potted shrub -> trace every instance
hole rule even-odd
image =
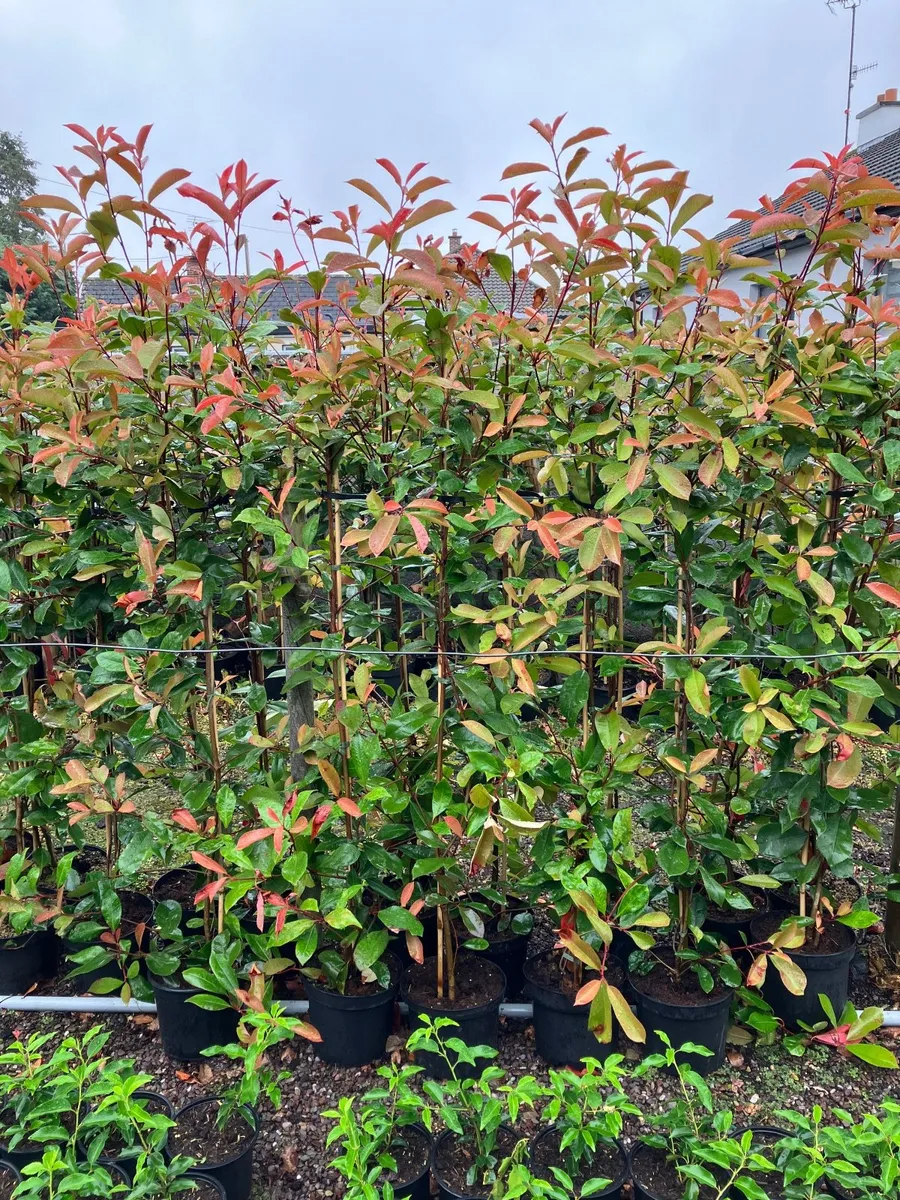
[[[105,874],[91,876],[70,893],[76,900],[55,922],[65,954],[72,965],[69,976],[92,994],[106,994],[117,990],[126,1002],[135,991],[135,983],[142,969],[143,958],[149,949],[154,907],[151,898],[135,890],[120,887]],[[138,985],[138,995],[146,996],[146,989]]]
[[[390,1185],[397,1200],[428,1200],[430,1192],[431,1132],[431,1112],[426,1102],[409,1087],[410,1080],[422,1069],[408,1065],[399,1067],[393,1064],[379,1069],[378,1074],[387,1082],[363,1094],[359,1109],[350,1098],[341,1098],[337,1109],[322,1114],[338,1122],[328,1133],[326,1145],[339,1144],[341,1152],[332,1163],[347,1183],[347,1200],[367,1200],[372,1195],[382,1196],[386,1185]]]
[[[407,1046],[413,1053],[425,1050],[445,1062],[445,1081],[430,1080],[425,1085],[426,1094],[435,1106],[435,1115],[446,1128],[434,1144],[432,1167],[442,1200],[489,1200],[504,1161],[511,1155],[519,1140],[513,1128],[522,1105],[533,1107],[540,1090],[533,1077],[523,1077],[514,1084],[495,1088],[505,1073],[498,1067],[479,1064],[496,1056],[494,1048],[473,1046],[449,1033],[456,1023],[448,1018],[429,1019],[423,1016],[422,1026],[410,1035]],[[457,1069],[463,1064],[470,1069],[464,1074]]]
[[[543,895],[560,921],[557,945],[527,960],[525,971],[533,1007],[536,1049],[550,1064],[577,1064],[582,1057],[601,1057],[614,1047],[614,1028],[620,1026],[629,1038],[643,1043],[647,1033],[632,1012],[626,996],[625,968],[617,948],[624,941],[633,949],[654,944],[648,928],[667,925],[667,915],[650,909],[651,890],[636,864],[630,846],[630,810],[611,811],[586,795],[577,809],[560,816],[538,834],[533,853],[535,868],[524,883],[536,904]],[[599,737],[583,754],[607,755]],[[623,753],[630,752],[627,738]]]
[[[583,1075],[568,1071],[551,1071],[549,1075],[549,1100],[542,1110],[542,1120],[550,1123],[530,1140],[528,1161],[532,1175],[546,1183],[554,1184],[563,1197],[595,1196],[618,1200],[629,1174],[628,1156],[620,1140],[624,1113],[639,1115],[639,1111],[622,1092],[622,1056],[615,1055],[601,1063],[595,1059],[585,1059]]]
[[[367,865],[366,844],[361,831],[348,841],[342,824],[326,826],[316,840],[312,868],[321,885],[312,935],[319,944],[308,966],[302,967],[311,1021],[322,1037],[315,1045],[315,1053],[327,1061],[346,1066],[358,1066],[382,1057],[393,1024],[394,1004],[400,980],[400,965],[388,949],[391,936],[401,932],[417,939],[424,931],[416,914],[423,902],[413,902],[414,884],[405,884],[393,904],[373,903],[369,876],[376,874]],[[348,852],[356,855],[356,861],[347,867]]]
[[[153,1076],[136,1074],[132,1062],[106,1066],[100,1079],[93,1082],[87,1090],[88,1111],[79,1126],[77,1147],[87,1161],[107,1166],[115,1165],[133,1181],[149,1173],[148,1160],[153,1159],[156,1165],[162,1163],[169,1131],[173,1122],[174,1110],[166,1097],[147,1089]]]

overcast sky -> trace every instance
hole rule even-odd
[[[494,190],[504,164],[538,156],[542,145],[527,121],[568,111],[572,131],[589,124],[605,125],[612,136],[592,144],[597,166],[619,142],[690,169],[692,186],[716,196],[716,206],[702,219],[707,233],[718,230],[734,207],[753,204],[764,190],[777,195],[795,158],[842,145],[850,14],[830,11],[818,0],[414,0],[0,0],[0,126],[24,135],[44,177],[75,161],[65,121],[114,124],[127,136],[152,121],[151,168],[189,167],[196,182],[209,185],[215,172],[242,155],[260,173],[277,177],[298,206],[322,213],[347,205],[353,192],[343,182],[353,175],[378,176],[374,157],[388,155],[403,169],[422,158],[453,183],[447,194],[461,211],[441,224],[477,237],[480,228],[464,221],[482,192]],[[879,63],[859,78],[854,94],[854,115],[886,87],[900,85],[900,0],[863,0],[858,15],[857,64]],[[254,209],[253,223],[274,232],[251,231],[255,253],[280,239],[269,221],[274,205],[264,198]]]

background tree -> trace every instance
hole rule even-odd
[[[22,135],[0,129],[0,252],[6,245],[35,241],[36,231],[33,223],[22,213],[22,201],[38,190],[37,162],[29,156],[27,146]],[[42,282],[32,294],[26,308],[28,319],[35,322],[56,322],[64,311],[52,286]],[[6,273],[0,270],[0,288],[7,294],[9,285]]]

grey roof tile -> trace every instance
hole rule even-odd
[[[880,139],[862,146],[856,153],[864,162],[870,175],[886,178],[894,185],[900,186],[900,129]],[[750,220],[740,220],[716,235],[716,240],[737,237],[741,239],[731,250],[736,254],[752,257],[774,245],[776,238],[773,233],[753,238],[747,236],[753,224]],[[807,200],[788,205],[785,211],[801,214],[808,205],[817,208],[824,207],[824,199],[812,194]],[[802,231],[788,231],[777,234],[780,243],[788,242],[796,236],[802,245],[805,236]],[[774,202],[777,209],[780,205],[784,195]]]

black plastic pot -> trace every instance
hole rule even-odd
[[[799,1029],[801,1023],[812,1025],[826,1018],[818,997],[823,993],[830,1000],[836,1014],[840,1014],[848,999],[850,964],[856,953],[857,947],[853,929],[835,923],[830,927],[845,944],[840,950],[823,953],[802,953],[788,949],[783,952],[802,969],[807,978],[807,985],[803,994],[797,997],[788,991],[773,965],[769,964],[761,991],[765,1000],[788,1028]],[[773,932],[767,925],[760,929],[758,919],[751,924],[753,941],[762,942]]]
[[[654,997],[647,987],[648,979],[629,971],[630,982],[636,999],[637,1014],[647,1033],[647,1052],[662,1052],[666,1049],[657,1031],[665,1033],[675,1049],[688,1042],[704,1046],[712,1051],[712,1057],[689,1053],[682,1057],[699,1074],[705,1076],[721,1066],[724,1058],[732,995],[731,991],[711,999],[704,998],[698,1003],[676,1003]]]
[[[14,1186],[20,1182],[22,1177],[17,1169],[10,1162],[0,1159],[0,1183],[12,1179]]]
[[[221,1182],[213,1176],[198,1170],[190,1170],[186,1172],[186,1177],[194,1180],[205,1185],[209,1188],[214,1189],[217,1195],[223,1200],[227,1200],[227,1194],[225,1189]],[[191,1200],[197,1194],[192,1190],[181,1194],[184,1200]]]
[[[601,1191],[597,1191],[590,1194],[598,1200],[618,1200],[622,1197],[624,1185],[630,1177],[630,1170],[628,1154],[621,1142],[616,1141],[615,1145],[619,1153],[620,1159],[620,1169],[615,1173],[609,1185]],[[540,1144],[554,1138],[558,1141],[561,1135],[559,1129],[555,1126],[550,1126],[539,1132],[529,1143],[529,1166],[533,1172],[537,1164],[536,1157]],[[556,1182],[549,1171],[546,1177],[551,1182]]]
[[[657,1194],[648,1190],[641,1185],[638,1175],[640,1168],[641,1154],[649,1148],[643,1142],[635,1142],[628,1151],[628,1169],[631,1176],[634,1200],[665,1200]]]
[[[742,934],[750,941],[751,924],[754,918],[767,912],[769,908],[768,897],[763,893],[766,902],[763,907],[750,910],[732,910],[727,913],[721,912],[708,913],[703,922],[703,930],[717,935],[733,949],[742,947]],[[749,892],[749,888],[740,890]]]
[[[459,1028],[449,1031],[450,1035],[460,1038],[469,1045],[486,1045],[498,1049],[499,1039],[499,1008],[505,993],[505,978],[500,968],[491,964],[498,977],[496,996],[487,1002],[473,1008],[453,1008],[424,1004],[410,998],[408,992],[411,968],[407,968],[401,980],[401,994],[408,1007],[408,1023],[411,1030],[419,1029],[419,1018],[425,1014],[433,1020],[443,1016],[455,1021]],[[449,1077],[449,1071],[441,1058],[429,1052],[417,1052],[417,1061],[431,1077],[441,1079]],[[483,1059],[476,1068],[460,1063],[456,1073],[463,1077],[472,1077],[480,1074],[485,1064]],[[466,955],[459,955],[457,965],[465,961]],[[426,965],[432,960],[426,959]]]
[[[488,948],[484,950],[466,951],[484,958],[498,966],[503,971],[506,981],[506,999],[513,999],[521,994],[525,982],[524,969],[527,960],[530,934],[520,934],[490,942]]]
[[[428,1148],[428,1158],[423,1169],[415,1179],[409,1180],[401,1184],[394,1184],[394,1195],[397,1200],[429,1200],[430,1194],[430,1184],[431,1164],[433,1145],[431,1136],[423,1126],[416,1124],[405,1128],[414,1131],[425,1140]]]
[[[525,962],[524,973],[528,995],[532,1001],[536,1051],[544,1061],[554,1066],[565,1065],[577,1067],[583,1058],[592,1057],[602,1061],[616,1049],[615,1040],[605,1044],[599,1041],[588,1027],[590,1005],[575,1006],[571,996],[558,989],[549,986],[535,977],[538,966],[554,956],[555,951],[551,949],[534,956]]]
[[[249,1200],[252,1185],[254,1149],[259,1136],[260,1122],[258,1113],[247,1105],[243,1110],[252,1126],[253,1134],[247,1145],[237,1153],[220,1163],[202,1161],[197,1169],[202,1176],[211,1178],[217,1181],[223,1189],[227,1200]],[[176,1123],[183,1114],[200,1106],[219,1103],[216,1097],[207,1097],[190,1103],[176,1112]]]
[[[98,1160],[106,1169],[117,1168],[126,1176],[129,1182],[134,1182],[138,1153],[131,1156],[116,1156],[101,1154]],[[171,1103],[165,1096],[146,1089],[140,1089],[133,1094],[133,1099],[152,1101],[155,1107],[163,1112],[168,1118],[174,1118],[175,1111]],[[87,1159],[87,1147],[79,1141],[78,1146],[79,1155]],[[167,1135],[160,1144],[159,1149],[165,1154]]]
[[[399,965],[395,960],[389,963],[393,982],[389,988],[365,995],[343,995],[309,979],[305,980],[305,989],[309,1004],[309,1022],[321,1033],[322,1041],[313,1045],[316,1056],[327,1062],[342,1066],[362,1066],[381,1058],[393,1023],[394,1004],[399,984]]]
[[[447,1130],[438,1137],[434,1144],[432,1159],[432,1171],[438,1186],[438,1194],[439,1200],[490,1200],[490,1188],[485,1192],[459,1192],[444,1181],[441,1174],[440,1165],[443,1151],[458,1137],[453,1131]],[[509,1126],[501,1126],[513,1141],[516,1137],[515,1133]]]
[[[4,939],[0,943],[0,994],[6,996],[19,995],[28,991],[35,983],[53,978],[56,974],[58,957],[58,939],[53,929],[40,929],[35,931]]]
[[[210,1046],[227,1044],[235,1040],[239,1014],[232,1008],[211,1011],[200,1008],[189,1001],[191,997],[202,994],[199,990],[172,980],[159,978],[151,973],[149,978],[154,994],[163,1049],[169,1058],[180,1061],[197,1061],[203,1058],[202,1051]]]

